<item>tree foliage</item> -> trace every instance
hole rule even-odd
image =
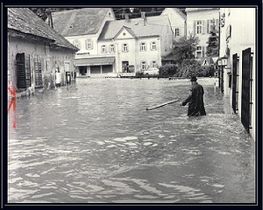
[[[180,64],[186,59],[194,59],[194,53],[196,49],[196,45],[197,45],[199,41],[198,38],[192,36],[188,37],[190,38],[182,37],[177,41],[175,41],[174,40],[172,53],[175,63]]]
[[[209,57],[218,57],[219,55],[219,32],[216,28],[216,27],[215,23],[213,23],[209,38],[208,39],[207,45],[208,43],[206,55]]]

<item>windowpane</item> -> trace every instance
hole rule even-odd
[[[147,62],[143,61],[141,63],[141,69],[144,70],[146,69],[146,63]]]
[[[86,42],[86,49],[89,50],[93,49],[92,39],[91,41],[91,39],[87,39]]]
[[[179,28],[176,28],[175,31],[175,36],[179,36],[180,35],[179,32]]]
[[[201,34],[202,32],[202,21],[197,21],[196,24],[196,30],[197,34]]]
[[[123,44],[123,48],[122,51],[124,52],[128,52],[128,44]]]
[[[106,46],[104,45],[101,46],[101,51],[102,53],[106,53]]]
[[[151,50],[157,50],[156,42],[152,42],[151,45]]]
[[[115,52],[115,49],[113,44],[111,45],[110,46],[110,52],[113,53]]]
[[[140,45],[140,51],[146,51],[146,43],[142,42]]]

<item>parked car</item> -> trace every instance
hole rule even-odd
[[[159,75],[159,69],[155,67],[151,67],[151,68],[146,69],[148,70],[143,71],[143,74],[146,75],[152,75],[150,76],[155,75]]]

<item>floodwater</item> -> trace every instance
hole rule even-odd
[[[186,117],[187,107],[182,107],[177,103],[171,104],[155,110],[145,111],[147,107],[168,101],[175,98],[184,99],[189,93],[190,83],[186,81],[147,79],[79,79],[75,84],[67,88],[63,87],[43,93],[36,93],[34,97],[18,99],[17,104],[16,118],[17,128],[9,127],[8,170],[9,168],[8,202],[13,203],[25,202],[30,203],[136,203],[255,203],[255,143],[245,132],[238,117],[230,113],[222,94],[211,85],[206,85],[205,81],[199,83],[204,85],[207,116],[195,118]]]

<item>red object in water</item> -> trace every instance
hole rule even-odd
[[[9,103],[8,108],[8,112],[11,108],[12,106],[13,108],[13,128],[16,128],[16,119],[15,115],[16,109],[16,91],[15,87],[11,87],[13,86],[9,87],[8,88],[8,92],[9,92],[11,97],[12,97],[10,102]]]

